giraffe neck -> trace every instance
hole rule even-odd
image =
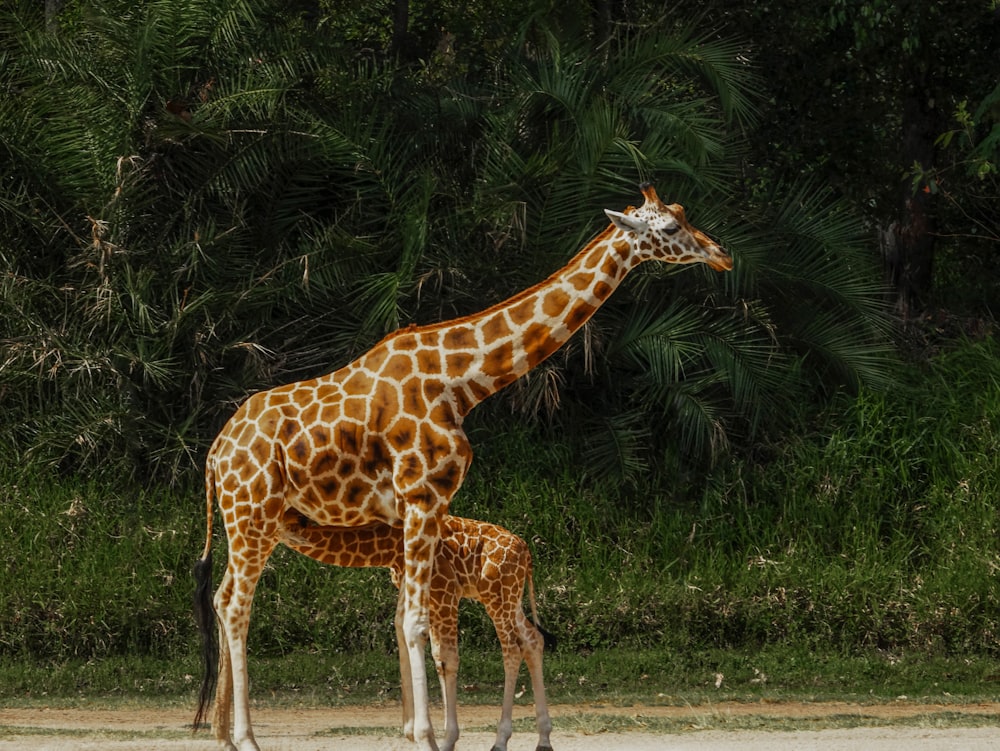
[[[618,286],[630,269],[639,263],[629,244],[614,227],[610,227],[574,256],[568,264],[540,283],[480,313],[428,328],[423,333],[438,335],[445,383],[452,389],[460,413],[464,415],[477,404],[530,371],[557,350],[580,328],[585,324]]]
[[[408,414],[430,414],[434,421],[460,421],[473,407],[540,364],[567,341],[574,332],[581,328],[641,260],[621,231],[611,226],[575,255],[568,264],[543,281],[479,313],[436,324],[408,327],[392,333],[359,359],[326,378],[343,383],[349,391],[360,396],[367,393],[372,404],[399,403]],[[376,426],[382,424],[385,410],[380,407],[374,413]],[[357,414],[365,414],[364,403],[359,402]]]

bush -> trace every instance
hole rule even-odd
[[[822,417],[767,448],[768,460],[739,459],[710,478],[699,495],[656,486],[638,488],[588,480],[561,444],[528,432],[472,431],[478,460],[452,511],[499,523],[525,538],[532,548],[539,615],[567,651],[604,648],[747,649],[766,644],[808,645],[817,651],[914,650],[926,655],[997,654],[1000,552],[996,503],[1000,489],[1000,345],[990,341],[963,344],[922,367],[909,366],[893,391],[843,398]],[[204,542],[201,491],[127,490],[6,468],[0,477],[7,494],[0,508],[0,531],[4,536],[4,587],[0,593],[0,656],[50,660],[128,655],[181,659],[193,655],[198,646],[190,607],[193,588],[190,569]],[[395,592],[383,571],[331,569],[280,548],[260,580],[249,643],[257,658],[297,651],[393,653]],[[466,606],[461,615],[463,645],[494,648],[493,628],[482,608]],[[220,581],[226,542],[217,538],[215,584]]]

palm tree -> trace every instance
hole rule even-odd
[[[790,402],[807,401],[838,385],[884,384],[889,351],[875,270],[862,243],[858,221],[821,191],[808,184],[775,187],[771,194],[748,203],[738,194],[742,130],[753,126],[755,77],[735,44],[701,38],[688,26],[611,38],[602,56],[585,45],[561,43],[554,35],[543,36],[549,46],[508,56],[501,101],[490,115],[482,152],[482,216],[494,217],[494,235],[507,237],[503,267],[526,271],[518,286],[542,277],[600,226],[594,206],[616,207],[635,191],[632,181],[654,178],[662,193],[686,205],[697,224],[720,238],[736,254],[736,271],[728,276],[652,267],[632,276],[581,336],[515,391],[514,401],[533,413],[561,405],[560,433],[581,436],[587,466],[599,473],[634,477],[651,466],[705,465],[725,453],[726,446],[781,423]],[[525,228],[521,236],[502,230],[514,224]]]
[[[319,306],[306,294],[311,225],[300,221],[322,197],[312,193],[335,168],[354,163],[351,144],[284,100],[313,65],[309,53],[269,23],[267,4],[205,0],[181,4],[156,0],[138,4],[111,1],[63,11],[61,32],[55,33],[27,6],[3,13],[2,34],[11,64],[3,72],[4,99],[0,131],[12,168],[5,194],[12,210],[5,213],[4,380],[4,399],[24,417],[24,433],[18,441],[47,460],[77,466],[119,468],[108,457],[125,457],[128,470],[176,477],[178,469],[192,467],[207,425],[220,420],[233,402],[272,377],[284,365],[276,352],[308,346],[308,317]],[[338,281],[319,268],[308,277],[314,290]]]
[[[0,66],[0,139],[11,167],[4,184],[0,403],[21,425],[10,447],[68,467],[124,469],[149,478],[184,478],[219,425],[250,390],[332,370],[403,322],[439,320],[475,310],[544,278],[601,227],[601,208],[621,208],[648,178],[736,253],[738,270],[726,276],[651,268],[633,276],[591,324],[558,356],[497,402],[572,428],[593,470],[633,478],[641,467],[712,461],[730,444],[776,422],[790,399],[807,399],[838,383],[878,383],[884,358],[879,310],[853,220],[811,186],[791,186],[749,203],[738,191],[742,132],[753,125],[755,77],[735,46],[668,23],[646,32],[613,34],[597,49],[548,31],[536,18],[490,57],[401,65],[346,38],[332,38],[267,0],[105,0],[61,11],[56,33],[32,4],[0,12],[0,44],[9,65]]]

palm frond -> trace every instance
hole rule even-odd
[[[689,86],[692,79],[701,82],[707,92],[715,97],[728,122],[744,128],[752,125],[758,114],[756,91],[760,85],[739,41],[724,40],[699,30],[708,25],[702,20],[685,23],[672,33],[636,34],[622,39],[620,55],[614,56],[617,80],[645,81],[647,91],[656,89],[652,71],[667,69],[677,81],[684,80]]]
[[[627,412],[597,418],[590,424],[584,426],[584,437],[583,459],[590,475],[594,477],[615,478],[627,483],[633,483],[648,470],[648,453],[646,449],[650,436],[640,416]]]

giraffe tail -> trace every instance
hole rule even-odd
[[[203,675],[196,714],[193,723],[193,732],[198,730],[207,714],[207,708],[215,687],[218,665],[218,652],[216,618],[212,598],[212,557],[211,552],[213,509],[215,489],[213,457],[214,445],[207,458],[205,482],[206,494],[206,542],[201,558],[195,563],[193,571],[195,581],[194,604],[194,612],[196,623],[202,642]]]
[[[529,557],[527,572],[527,580],[529,601],[531,613],[531,619],[533,624],[543,637],[543,648],[548,651],[552,652],[556,651],[557,645],[557,639],[554,635],[542,628],[537,614],[533,578],[533,568]]]

